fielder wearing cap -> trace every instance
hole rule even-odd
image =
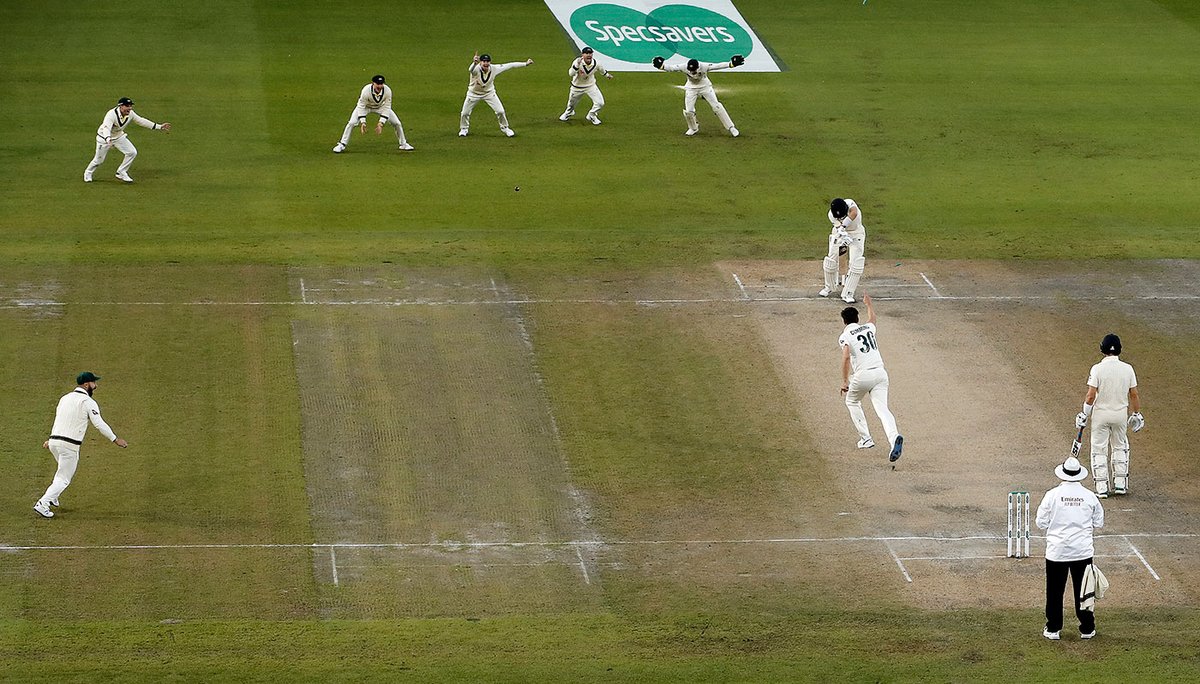
[[[460,124],[459,137],[468,136],[470,124],[470,116],[477,103],[482,101],[488,104],[496,115],[500,129],[506,136],[513,137],[515,133],[509,124],[505,110],[495,90],[495,78],[509,69],[524,67],[533,64],[533,59],[528,59],[523,62],[513,62],[496,65],[491,65],[491,56],[486,53],[481,54],[476,52],[469,70],[469,81],[468,88],[460,116]]]
[[[84,182],[92,182],[94,172],[106,159],[109,148],[114,147],[124,153],[124,157],[116,172],[116,178],[125,183],[132,183],[133,179],[128,175],[128,170],[137,155],[137,151],[126,135],[125,128],[130,122],[154,130],[171,131],[171,123],[156,123],[133,112],[134,102],[130,97],[120,97],[115,108],[107,112],[96,134],[96,149],[93,160],[89,163],[83,175]]]
[[[1088,477],[1088,472],[1075,457],[1068,457],[1065,462],[1055,468],[1055,474],[1062,482],[1045,494],[1038,508],[1036,522],[1038,528],[1046,531],[1046,622],[1042,636],[1048,639],[1058,640],[1063,626],[1063,599],[1068,573],[1072,579],[1076,615],[1078,619],[1081,639],[1090,639],[1096,635],[1095,613],[1081,607],[1081,592],[1085,572],[1092,563],[1094,554],[1093,531],[1104,526],[1104,512],[1098,497],[1080,482]]]
[[[1127,494],[1130,468],[1130,452],[1127,427],[1138,433],[1144,426],[1136,375],[1132,366],[1119,358],[1122,348],[1121,339],[1111,332],[1102,339],[1099,347],[1105,358],[1091,367],[1083,407],[1076,419],[1076,427],[1083,428],[1091,417],[1091,463],[1095,491],[1100,498],[1107,498],[1109,491],[1109,461],[1111,449],[1112,480],[1112,494],[1121,495]]]
[[[370,82],[361,89],[359,98],[340,139],[333,148],[333,153],[341,153],[347,148],[353,129],[357,124],[362,134],[366,133],[368,114],[376,114],[378,118],[375,130],[376,135],[381,135],[385,121],[393,127],[397,137],[399,150],[410,151],[414,149],[407,141],[402,123],[392,109],[392,90],[385,82],[385,77],[379,73],[372,77]]]
[[[579,57],[574,60],[569,68],[568,73],[571,80],[567,106],[564,112],[558,118],[562,121],[569,121],[575,113],[575,107],[583,96],[587,95],[592,101],[592,106],[585,118],[594,125],[599,125],[598,112],[605,106],[605,101],[596,83],[596,74],[601,75],[608,79],[613,79],[612,74],[598,63],[594,58],[594,50],[589,47],[584,47]]]
[[[38,514],[46,518],[51,518],[55,515],[51,507],[59,507],[59,497],[70,483],[78,465],[79,453],[89,421],[108,439],[123,448],[129,446],[125,440],[117,437],[113,431],[102,419],[98,405],[92,397],[100,377],[89,371],[76,375],[77,386],[59,400],[50,437],[44,442],[43,447],[49,449],[57,463],[57,470],[51,484],[33,507]]]

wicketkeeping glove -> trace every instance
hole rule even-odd
[[[1087,414],[1081,411],[1077,415],[1075,419],[1075,426],[1078,428],[1082,428],[1086,425],[1088,418]]]
[[[653,66],[657,69],[662,69],[665,62],[664,58],[660,56],[655,56],[652,61]]]
[[[742,66],[745,62],[745,57],[739,54],[732,56],[730,63],[732,67]]]
[[[1128,419],[1128,425],[1135,433],[1140,431],[1145,425],[1144,417],[1138,412],[1130,415]]]

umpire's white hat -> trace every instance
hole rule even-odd
[[[1065,481],[1080,481],[1085,479],[1088,475],[1087,469],[1082,466],[1076,457],[1072,456],[1067,458],[1064,463],[1056,467],[1055,473],[1058,478]]]

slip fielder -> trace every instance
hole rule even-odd
[[[583,96],[587,95],[592,101],[592,106],[585,118],[596,126],[602,124],[598,117],[598,112],[605,106],[605,101],[596,83],[596,74],[601,75],[608,79],[612,79],[613,75],[594,60],[594,50],[589,47],[584,47],[579,58],[574,60],[568,71],[571,81],[567,106],[563,114],[558,118],[562,121],[568,121],[575,113],[575,107]]]
[[[92,182],[95,169],[103,163],[110,148],[115,147],[125,155],[114,176],[126,184],[134,182],[127,172],[137,154],[137,150],[125,133],[125,129],[130,122],[154,130],[171,131],[171,123],[156,123],[133,112],[134,103],[129,97],[121,97],[114,108],[107,112],[96,133],[96,148],[93,160],[88,165],[83,175],[84,182]]]
[[[837,289],[839,274],[839,255],[841,247],[846,247],[849,252],[849,268],[841,293],[841,299],[847,303],[855,303],[855,292],[865,268],[865,242],[866,234],[860,209],[853,199],[836,198],[832,201],[827,216],[832,225],[827,256],[823,259],[824,287],[818,294],[822,297],[827,297]]]
[[[1091,367],[1087,384],[1087,388],[1082,411],[1076,416],[1076,427],[1083,428],[1091,417],[1091,464],[1096,493],[1100,498],[1107,498],[1109,491],[1109,460],[1111,448],[1113,494],[1123,495],[1128,492],[1130,454],[1127,427],[1138,433],[1144,426],[1134,367],[1118,358],[1122,348],[1120,337],[1110,333],[1103,338],[1099,347],[1105,358]]]
[[[495,79],[502,73],[510,69],[532,65],[534,60],[528,59],[523,62],[512,62],[492,66],[490,54],[476,52],[469,70],[470,75],[468,89],[460,115],[460,124],[459,137],[468,136],[471,113],[478,102],[482,101],[488,104],[496,115],[501,130],[507,137],[512,137],[516,134],[509,125],[505,110],[495,91]]]
[[[408,151],[415,149],[407,142],[402,124],[392,109],[392,92],[383,75],[376,74],[362,89],[357,103],[339,141],[333,148],[333,153],[340,153],[345,150],[350,140],[351,132],[357,124],[362,134],[366,133],[368,114],[375,114],[379,116],[375,130],[376,135],[381,134],[385,120],[392,126],[397,136],[400,150]]]
[[[43,447],[49,449],[57,463],[57,470],[51,484],[33,507],[38,514],[46,518],[51,518],[55,515],[51,507],[59,507],[59,497],[70,483],[77,468],[80,449],[89,421],[108,439],[123,449],[129,445],[124,439],[118,438],[102,418],[98,405],[92,397],[100,378],[91,372],[83,372],[76,377],[77,387],[59,399],[50,437],[44,442]]]
[[[708,72],[736,67],[744,64],[744,56],[734,55],[728,63],[703,63],[691,58],[686,64],[665,64],[664,58],[658,56],[653,59],[653,66],[660,70],[670,72],[683,72],[686,77],[684,116],[688,127],[684,135],[694,136],[699,130],[695,109],[696,100],[701,97],[707,101],[724,128],[735,138],[740,135],[724,106],[719,102],[712,84],[708,76]]]

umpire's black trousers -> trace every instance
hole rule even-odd
[[[1081,634],[1087,634],[1095,631],[1095,619],[1094,612],[1080,609],[1080,598],[1084,571],[1092,562],[1092,558],[1082,560],[1058,562],[1046,559],[1046,631],[1059,632],[1063,626],[1063,597],[1069,572],[1073,583],[1075,612],[1079,621]]]

